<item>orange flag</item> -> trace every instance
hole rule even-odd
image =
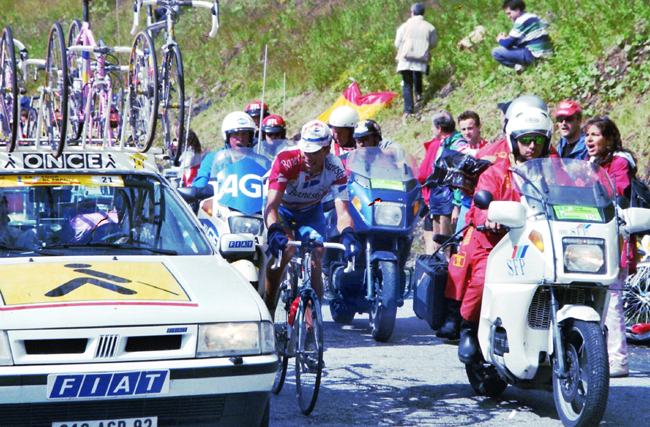
[[[329,109],[320,115],[317,119],[327,123],[329,118],[333,110],[340,106],[347,105],[353,107],[358,113],[361,120],[370,119],[382,109],[389,105],[398,94],[393,92],[378,92],[372,93],[362,96],[357,83],[353,82]]]

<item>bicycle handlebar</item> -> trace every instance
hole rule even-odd
[[[210,9],[212,16],[212,20],[211,29],[208,35],[210,38],[214,38],[220,26],[219,17],[219,4],[218,0],[213,0],[213,2],[188,0],[180,1],[170,0],[134,0],[134,22],[131,31],[131,35],[136,35],[139,24],[139,17],[140,11],[143,5],[147,6],[151,5],[168,6],[189,6],[197,8],[203,8]]]
[[[321,247],[328,249],[337,249],[345,251],[346,249],[344,245],[339,243],[329,242],[323,242]],[[273,263],[271,267],[274,271],[280,267],[283,253],[279,252],[274,263]],[[345,273],[350,273],[348,272],[354,271],[355,261],[355,257],[353,257],[352,260],[348,261],[346,268],[344,270]],[[302,246],[302,241],[289,241],[286,246],[290,246],[297,247]]]

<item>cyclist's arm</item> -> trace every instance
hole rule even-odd
[[[271,225],[279,222],[279,209],[284,195],[284,191],[273,189],[269,189],[267,196],[267,203],[265,211],[265,220],[267,228]]]
[[[335,199],[335,207],[337,214],[337,228],[340,233],[346,228],[351,226],[354,230],[354,223],[352,218],[349,212],[349,203],[347,200]]]

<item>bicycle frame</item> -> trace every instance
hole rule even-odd
[[[33,80],[37,81],[37,72],[44,69],[46,61],[43,59],[30,59],[28,51],[25,45],[17,39],[13,39],[18,55],[16,67],[19,71],[17,76],[19,79],[18,81],[19,93],[23,92],[25,89],[24,85],[28,71],[28,67],[32,66],[35,67]],[[29,137],[24,131],[22,121],[22,115],[19,114],[19,120],[21,124],[18,128],[18,142],[36,142],[36,138]],[[42,96],[38,96],[39,102],[37,112],[39,117],[42,104]],[[40,134],[40,129],[38,126],[38,118],[37,120],[36,135]],[[32,97],[30,104],[30,109],[34,109]],[[42,91],[42,87],[37,90]]]

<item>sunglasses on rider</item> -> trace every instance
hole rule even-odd
[[[545,137],[541,135],[533,135],[531,136],[522,136],[517,139],[517,141],[523,145],[527,146],[533,143],[536,145],[543,145],[546,141],[546,137]]]
[[[265,132],[266,135],[273,139],[278,139],[282,138],[282,133],[280,132]]]

